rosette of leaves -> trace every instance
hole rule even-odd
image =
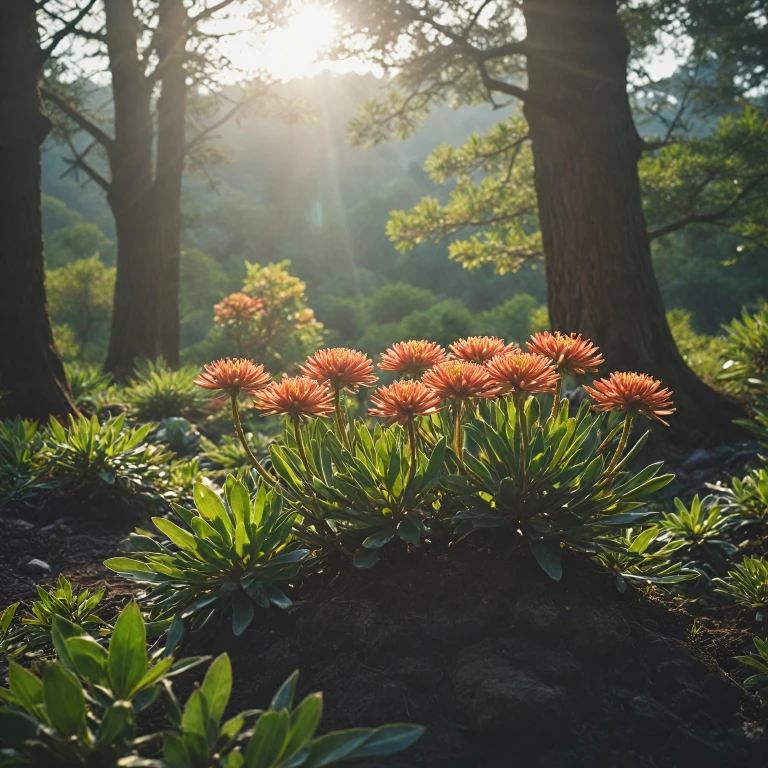
[[[674,553],[684,545],[682,541],[659,541],[662,530],[655,526],[639,530],[629,528],[621,535],[607,537],[603,542],[603,550],[594,557],[602,565],[615,574],[616,587],[622,593],[626,591],[628,583],[645,585],[649,584],[664,585],[675,584],[698,578],[700,572],[686,567],[673,559]]]
[[[136,492],[155,493],[153,483],[165,472],[165,466],[172,456],[162,446],[148,443],[146,439],[154,424],[125,428],[125,413],[99,424],[98,418],[70,417],[66,428],[51,416],[46,439],[45,471],[49,472],[58,486],[64,486],[69,490],[85,489],[93,491],[115,488]]]
[[[734,319],[724,328],[726,332],[726,354],[729,358],[724,364],[720,378],[726,381],[739,394],[758,399],[768,395],[768,304],[764,304],[753,316],[744,309],[741,319]]]
[[[768,561],[763,557],[753,557],[745,556],[742,562],[729,571],[726,577],[713,579],[715,591],[723,594],[742,607],[756,611],[755,621],[763,621],[765,617],[765,612],[768,607]]]
[[[0,612],[0,660],[14,659],[23,653],[26,648],[24,640],[24,633],[18,625],[14,624],[13,620],[21,603],[17,602],[8,606],[7,608]]]
[[[40,676],[12,662],[8,673],[9,689],[0,689],[0,739],[3,747],[2,762],[4,766],[32,766],[36,768],[72,768],[76,766],[162,766],[161,762],[140,758],[140,751],[160,741],[160,735],[137,738],[136,718],[139,713],[155,702],[169,678],[201,662],[199,657],[175,662],[171,656],[158,660],[150,659],[146,644],[146,628],[136,603],[130,603],[118,617],[107,649],[79,627],[57,616],[53,624],[53,640],[59,660],[45,664]]]
[[[135,558],[117,557],[106,561],[105,565],[113,571],[147,586],[143,598],[152,620],[159,621],[175,616],[168,642],[169,647],[174,647],[187,625],[194,631],[213,629],[225,615],[230,615],[234,633],[240,635],[254,619],[256,607],[267,608],[271,603],[282,608],[292,604],[282,588],[296,576],[301,564],[310,554],[291,534],[297,512],[283,508],[283,498],[279,490],[261,487],[252,499],[244,483],[230,476],[226,480],[223,498],[201,483],[194,486],[194,512],[172,503],[172,510],[177,522],[155,516],[153,523],[162,536],[162,540],[139,533],[132,534],[129,539]]]
[[[306,454],[309,467],[305,467],[291,435],[284,443],[271,446],[272,466],[286,489],[287,500],[302,513],[301,532],[312,546],[327,547],[329,539],[338,541],[346,549],[354,552],[353,563],[360,568],[370,568],[378,560],[381,549],[395,538],[417,548],[429,530],[426,522],[433,514],[432,506],[437,499],[437,484],[446,454],[446,438],[440,439],[429,455],[418,449],[416,455],[416,465],[412,474],[405,430],[397,425],[384,430],[378,423],[371,431],[362,421],[351,424],[352,450],[344,446],[329,424],[318,419],[308,424]]]
[[[231,662],[224,653],[211,664],[200,687],[191,695],[183,710],[170,689],[167,701],[167,710],[174,729],[164,734],[163,757],[168,768],[205,768],[217,766],[228,768],[313,768],[369,757],[383,757],[398,753],[415,742],[424,730],[418,726],[407,724],[395,724],[374,728],[358,728],[334,732],[315,738],[322,712],[322,697],[320,693],[311,694],[294,708],[294,702],[298,673],[294,672],[278,691],[267,710],[253,710],[239,713],[222,724],[222,717],[230,697],[232,682]]]
[[[768,521],[768,469],[763,468],[752,471],[741,479],[733,476],[730,488],[720,485],[712,487],[720,493],[723,508],[727,511],[751,521]]]
[[[611,428],[605,414],[593,415],[588,402],[582,402],[575,417],[570,417],[568,407],[561,408],[557,415],[542,419],[540,401],[532,396],[524,405],[525,419],[519,419],[511,399],[481,403],[464,428],[467,441],[463,458],[463,472],[443,477],[442,487],[461,507],[453,518],[456,533],[462,537],[484,528],[505,528],[520,533],[540,565],[554,579],[560,579],[562,574],[560,555],[561,544],[592,553],[603,550],[605,537],[654,518],[656,514],[643,508],[647,497],[665,486],[673,479],[673,475],[659,475],[662,463],[651,464],[637,473],[626,471],[647,440],[647,432],[629,448],[609,472],[611,441],[622,426]],[[521,434],[521,421],[526,425],[526,435]]]
[[[757,408],[752,410],[751,419],[735,420],[735,423],[745,427],[756,435],[758,441],[763,449],[768,450],[768,412]]]
[[[753,641],[758,656],[752,655],[736,656],[737,660],[757,671],[757,674],[752,675],[743,682],[746,687],[756,689],[761,698],[768,699],[768,642],[757,637],[753,637]]]
[[[135,377],[123,392],[124,399],[130,405],[132,413],[137,419],[144,421],[159,421],[172,417],[180,417],[204,411],[208,405],[208,395],[193,383],[198,371],[196,367],[187,367],[176,370],[168,369],[161,359],[156,361],[146,361],[138,366]]]
[[[734,527],[735,517],[721,508],[717,498],[710,495],[702,499],[696,494],[688,508],[679,498],[674,498],[675,512],[664,514],[658,524],[663,530],[662,540],[669,542],[677,542],[681,545],[678,550],[678,557],[690,563],[699,563],[705,566],[710,563],[722,565],[739,550],[724,537]]]
[[[51,638],[55,617],[62,618],[81,628],[90,635],[96,637],[104,637],[112,630],[107,622],[98,616],[97,612],[105,593],[105,588],[94,593],[87,589],[75,590],[72,584],[61,574],[55,587],[49,591],[40,586],[36,587],[38,598],[30,607],[30,614],[20,619],[26,635],[27,652],[32,652],[49,649],[53,644]]]
[[[26,421],[17,416],[12,420],[0,421],[0,489],[2,493],[0,500],[0,507],[16,508],[21,505],[33,502],[36,496],[51,486],[51,482],[42,477],[43,454],[43,443],[42,434],[37,421]]]
[[[79,408],[84,408],[92,412],[98,411],[103,404],[112,385],[112,379],[111,375],[103,372],[97,365],[79,364],[68,364],[66,367],[67,379],[74,399]]]

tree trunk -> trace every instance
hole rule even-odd
[[[535,182],[547,269],[549,313],[552,327],[565,332],[579,331],[599,343],[611,370],[631,370],[649,373],[674,390],[678,410],[672,421],[674,432],[681,440],[693,437],[713,439],[735,431],[731,423],[739,408],[700,381],[682,360],[672,337],[652,265],[637,168],[642,144],[632,119],[627,94],[626,70],[629,48],[624,29],[617,15],[616,0],[525,0],[523,7],[526,22],[529,89],[537,103],[527,102],[525,112],[530,127],[535,167]]]
[[[78,413],[66,380],[63,364],[54,344],[47,307],[44,280],[44,259],[41,216],[41,145],[51,126],[42,111],[37,81],[42,58],[37,38],[35,0],[1,0],[0,5],[0,327],[3,331],[3,341],[0,347],[0,411],[4,415],[20,414],[25,417],[43,419],[49,414],[60,416]]]
[[[151,85],[145,77],[138,50],[138,42],[141,30],[135,14],[134,3],[129,0],[105,0],[106,33],[114,102],[114,141],[109,151],[111,178],[108,200],[115,219],[117,239],[117,270],[111,331],[105,369],[121,380],[131,373],[138,358],[153,359],[161,354],[158,300],[158,277],[155,230],[156,220],[152,167],[153,129],[151,110]]]
[[[158,104],[158,133],[155,196],[157,217],[158,297],[161,353],[169,365],[176,366],[179,361],[180,335],[179,303],[181,234],[181,198],[185,151],[185,122],[187,93],[185,57],[187,13],[182,0],[160,0],[157,36],[157,53],[161,64],[162,86]]]

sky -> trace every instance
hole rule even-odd
[[[295,14],[285,27],[265,33],[258,32],[248,17],[248,4],[231,5],[225,14],[209,22],[207,29],[216,33],[238,33],[222,39],[221,47],[236,69],[230,76],[232,82],[261,70],[266,70],[275,78],[283,80],[313,76],[326,69],[338,73],[351,72],[372,72],[371,66],[358,60],[330,61],[322,55],[323,50],[333,42],[336,31],[337,19],[333,11],[309,0],[297,0]],[[679,60],[674,46],[663,46],[658,53],[648,64],[648,71],[652,78],[660,79],[673,74]]]

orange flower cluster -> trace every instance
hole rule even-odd
[[[489,361],[495,356],[520,351],[518,346],[513,343],[508,344],[503,340],[496,337],[486,336],[475,336],[461,339],[450,345],[449,349],[454,358],[482,365]]]
[[[369,411],[370,415],[386,418],[385,426],[390,426],[395,423],[404,425],[418,416],[429,415],[438,412],[441,399],[439,395],[428,388],[423,382],[415,380],[396,381],[387,387],[381,387],[372,395],[371,400],[373,406]]]
[[[308,358],[301,368],[301,373],[307,377],[328,385],[335,391],[346,389],[350,391],[356,391],[359,386],[371,386],[377,381],[377,377],[373,374],[373,362],[364,353],[346,348],[333,348],[320,350]]]
[[[410,340],[410,341],[394,343],[387,351],[381,354],[381,360],[378,366],[381,370],[394,371],[417,376],[432,367],[448,359],[444,349],[438,343],[421,340]]]
[[[608,379],[595,380],[592,387],[583,386],[595,403],[594,409],[601,411],[615,411],[631,413],[637,412],[644,416],[667,426],[669,424],[660,417],[671,415],[675,410],[671,398],[672,392],[666,388],[662,389],[659,381],[646,374],[630,372],[612,372]]]
[[[569,335],[559,333],[540,332],[533,335],[527,346],[532,353],[542,355],[550,360],[559,368],[561,372],[580,375],[586,372],[594,372],[604,361],[597,347],[588,339],[583,339],[581,335],[573,333]]]
[[[304,377],[285,377],[260,392],[254,402],[255,407],[264,412],[263,416],[276,415],[290,416],[294,421],[305,416],[324,416],[334,411],[334,401],[332,392],[327,386],[323,385],[312,379]]]
[[[432,368],[423,375],[421,381],[442,399],[463,400],[474,397],[481,398],[492,398],[498,394],[499,388],[491,379],[487,370],[480,364],[463,360],[449,360]]]
[[[225,392],[231,395],[236,395],[241,392],[253,395],[268,386],[272,381],[270,375],[264,370],[264,366],[255,364],[252,360],[244,358],[235,359],[227,358],[218,360],[204,366],[203,372],[196,378],[194,383],[207,390],[217,390]]]
[[[244,323],[263,311],[264,304],[261,299],[254,298],[242,292],[237,292],[226,297],[220,302],[214,305],[214,318],[216,322],[220,324],[235,323]]]
[[[518,352],[518,353],[498,355],[488,362],[486,367],[492,382],[498,387],[500,394],[545,393],[554,392],[559,379],[559,374],[548,358],[535,354]]]

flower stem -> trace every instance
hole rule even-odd
[[[251,450],[245,438],[239,414],[239,410],[237,402],[237,394],[231,394],[231,401],[232,415],[235,428],[236,434],[246,453],[249,459],[259,474],[265,481],[271,485],[275,485],[276,481],[263,467]]]
[[[403,490],[403,494],[402,498],[405,500],[412,483],[415,476],[417,465],[417,449],[416,432],[413,417],[407,423],[408,444],[409,452],[409,468],[405,486]]]
[[[528,443],[527,422],[525,414],[525,404],[522,400],[522,395],[519,393],[514,393],[513,399],[518,419],[518,425],[521,443],[520,448],[519,473],[521,493],[525,490],[527,475],[527,463]]]
[[[556,418],[558,415],[560,407],[561,396],[562,386],[562,374],[560,373],[557,381],[556,388],[554,394],[554,398],[552,410],[551,415],[552,418]]]
[[[623,427],[617,448],[604,474],[606,479],[610,479],[613,472],[626,447],[631,428],[633,414],[631,412],[626,415]]]
[[[336,390],[334,394],[335,410],[335,420],[340,439],[347,449],[351,451],[350,437],[347,431],[341,404],[341,390]]]
[[[453,405],[453,447],[459,462],[463,464],[463,442],[462,419],[462,400],[456,399]]]
[[[311,475],[313,474],[307,458],[301,433],[299,418],[293,418],[293,429],[299,455],[304,466],[308,473]]]

